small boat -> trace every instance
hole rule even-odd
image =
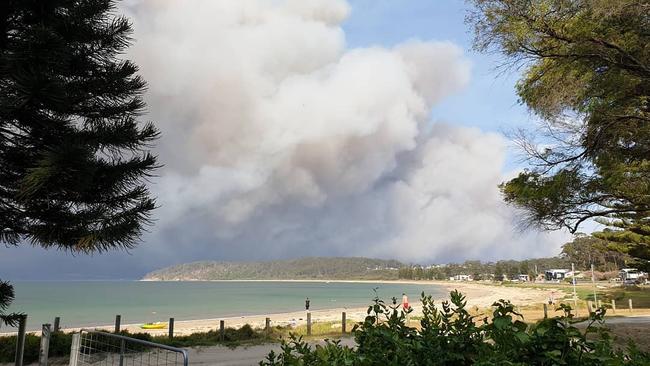
[[[143,329],[163,329],[167,328],[167,323],[161,322],[155,322],[153,323],[146,323],[141,325],[140,327]]]

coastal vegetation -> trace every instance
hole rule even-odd
[[[650,258],[650,88],[650,35],[649,5],[647,1],[629,0],[562,0],[556,1],[470,0],[474,8],[468,16],[468,22],[474,29],[476,50],[488,52],[495,51],[503,55],[503,68],[523,68],[523,74],[516,86],[519,99],[541,120],[539,128],[515,132],[515,140],[521,147],[529,167],[500,187],[506,201],[524,210],[523,225],[548,229],[565,228],[575,233],[583,223],[594,220],[606,226],[605,230],[594,234],[608,241],[608,246],[638,259],[640,264],[647,265]]]
[[[527,324],[511,303],[503,300],[494,303],[491,316],[479,319],[469,313],[464,295],[455,291],[450,294],[451,300],[435,306],[431,298],[422,294],[423,314],[418,327],[411,327],[407,320],[407,313],[397,306],[391,306],[378,299],[369,307],[365,321],[357,326],[353,332],[356,343],[356,348],[345,346],[336,341],[329,341],[324,345],[312,346],[298,337],[293,336],[289,341],[284,341],[280,353],[271,352],[259,365],[266,366],[295,365],[439,365],[647,365],[650,361],[650,354],[640,351],[632,342],[623,350],[614,345],[608,329],[603,325],[604,309],[599,309],[583,319],[576,319],[569,305],[560,305],[562,315],[542,320],[534,324]]]
[[[399,279],[428,280],[445,280],[458,275],[469,275],[475,280],[488,280],[495,279],[499,281],[504,278],[516,279],[519,274],[528,275],[530,279],[534,279],[546,270],[555,269],[570,268],[573,263],[577,271],[589,271],[594,266],[596,280],[617,278],[619,269],[628,266],[640,264],[632,257],[619,251],[611,249],[606,241],[590,235],[577,234],[573,240],[564,244],[560,253],[555,257],[520,260],[502,260],[491,262],[485,262],[474,260],[469,260],[462,263],[453,263],[438,265],[412,265],[401,267],[398,273]]]
[[[618,277],[618,270],[627,265],[638,265],[632,256],[610,248],[607,241],[586,234],[577,234],[573,240],[564,244],[558,256],[554,257],[519,260],[506,260],[490,261],[468,260],[461,263],[451,263],[426,265],[420,264],[408,264],[395,260],[387,260],[358,257],[311,257],[288,260],[257,262],[241,262],[207,261],[181,264],[160,269],[146,274],[143,280],[299,280],[396,280],[400,279],[417,280],[445,280],[458,275],[470,275],[475,280],[486,280],[508,278],[515,278],[520,274],[528,275],[531,280],[546,270],[558,268],[570,268],[573,262],[577,271],[588,271],[593,263],[598,279],[609,279]]]
[[[397,273],[399,268],[405,265],[395,260],[387,260],[356,257],[309,257],[300,259],[258,262],[198,262],[178,265],[165,268],[146,274],[142,279],[149,280],[253,280],[326,279],[339,280],[352,279],[385,280],[398,278]]]

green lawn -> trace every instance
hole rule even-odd
[[[632,299],[634,308],[650,308],[650,287],[646,286],[615,286],[617,287],[596,288],[596,293],[597,299],[609,304],[613,298],[616,302],[618,307],[628,307],[628,299]],[[563,291],[571,296],[573,292],[573,285],[565,283],[503,283],[502,286],[513,287],[547,289],[555,288]],[[592,283],[579,283],[576,287],[576,294],[580,300],[593,301],[594,297],[594,289]],[[611,285],[608,282],[602,283],[597,282],[596,285],[602,287]]]

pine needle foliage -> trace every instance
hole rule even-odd
[[[18,323],[22,314],[16,313],[7,314],[5,313],[11,303],[14,299],[15,295],[13,287],[7,282],[0,280],[0,328],[3,324],[5,325],[15,327]]]
[[[24,243],[78,253],[89,253],[132,248],[149,222],[150,216],[156,205],[147,188],[148,180],[158,166],[156,157],[149,152],[159,133],[152,123],[143,123],[138,120],[146,109],[142,96],[147,85],[137,73],[138,67],[122,55],[131,42],[132,27],[129,20],[116,14],[115,0],[3,0],[0,4],[0,245],[13,246]],[[13,298],[13,289],[7,282],[0,282],[0,323],[15,325],[18,314],[2,315]]]
[[[157,166],[156,157],[148,151],[159,133],[152,123],[139,123],[139,118],[146,108],[142,96],[146,86],[135,64],[121,57],[131,41],[132,26],[126,18],[115,15],[115,0],[6,0],[0,7],[0,224],[0,241],[11,246],[27,240],[34,245],[87,253],[134,247],[156,204],[145,185]]]

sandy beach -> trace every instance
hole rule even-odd
[[[457,289],[465,295],[470,306],[487,307],[499,299],[507,299],[516,305],[522,305],[541,304],[547,300],[551,291],[559,292],[556,290],[519,288],[499,286],[480,283],[441,281],[328,281],[332,282],[358,282],[404,284],[429,284],[444,287],[448,292]],[[238,328],[245,324],[260,328],[264,326],[266,317],[270,318],[272,326],[300,325],[306,323],[306,312],[301,310],[296,312],[275,313],[219,318],[175,321],[174,328],[174,335],[182,335],[218,329],[220,320],[224,320],[226,327]],[[354,321],[362,321],[366,315],[367,307],[348,308],[339,307],[321,310],[311,310],[312,322],[340,322],[342,312],[346,312],[347,319]],[[133,332],[147,332],[153,334],[166,334],[168,329],[154,330],[145,330],[140,328],[140,323],[134,324],[123,324],[121,328]],[[417,299],[410,299],[414,310],[413,315],[421,314],[421,305]],[[95,329],[113,330],[114,326],[110,324],[93,327]],[[67,328],[63,331],[77,331],[81,328]],[[437,303],[446,299],[436,299]],[[307,282],[305,281],[291,281],[295,282]]]

